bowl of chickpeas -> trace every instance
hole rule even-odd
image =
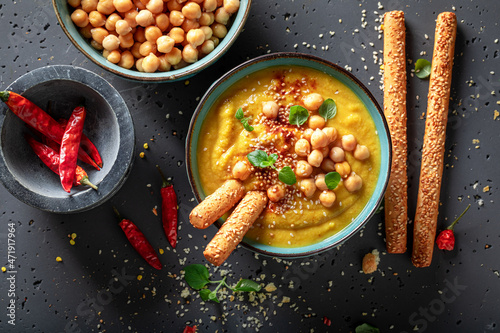
[[[127,79],[142,81],[163,82],[174,81],[190,77],[214,63],[229,49],[243,28],[249,13],[251,0],[109,0],[52,0],[60,25],[73,44],[94,63],[111,72]]]
[[[243,224],[234,228],[246,231],[241,245],[264,255],[295,258],[312,255],[334,248],[359,231],[373,216],[383,199],[390,173],[392,153],[389,131],[382,110],[369,90],[348,71],[326,60],[306,54],[281,52],[261,56],[243,63],[224,75],[212,85],[200,101],[191,121],[186,142],[186,165],[191,186],[197,200],[202,203],[213,201],[212,193],[218,198],[216,207],[209,207],[208,203],[195,210],[197,219],[210,218],[217,211],[222,219],[214,223],[219,227],[224,225],[223,220],[234,209],[237,215],[231,218],[231,227],[238,221]],[[224,206],[225,199],[253,191],[259,191],[267,196],[267,203],[260,201],[248,216],[244,216],[238,206]],[[244,189],[234,185],[235,179]],[[213,221],[207,221],[203,226],[208,226]]]

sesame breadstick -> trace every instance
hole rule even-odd
[[[407,236],[407,173],[406,169],[407,157],[407,140],[406,85],[405,20],[403,11],[391,11],[384,14],[384,113],[389,127],[392,144],[392,157],[391,172],[387,191],[385,195],[385,221],[386,245],[388,253],[402,253],[406,252]]]
[[[213,193],[207,197],[198,205],[193,209],[189,216],[191,224],[198,229],[205,229],[231,209],[243,196],[244,192],[244,188],[241,182],[237,180],[231,179],[226,181]]]
[[[456,37],[457,23],[455,14],[450,12],[439,13],[436,25],[435,39],[429,88],[427,110],[420,177],[416,213],[414,223],[414,239],[412,261],[416,267],[428,267],[431,263],[436,233],[437,220],[444,159],[446,126],[447,124],[454,50]]]
[[[266,192],[260,191],[249,191],[221,227],[217,233],[207,246],[204,252],[205,258],[215,266],[219,266],[228,258],[231,253],[241,241],[246,233],[264,209],[267,203],[268,199]]]

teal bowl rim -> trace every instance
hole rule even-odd
[[[358,216],[348,225],[337,233],[317,243],[301,247],[278,247],[262,244],[244,237],[241,245],[257,253],[269,256],[288,258],[296,258],[305,257],[324,252],[338,246],[359,231],[372,217],[382,201],[388,184],[392,158],[392,146],[388,126],[381,108],[372,94],[354,75],[339,66],[321,58],[311,55],[298,53],[280,52],[257,57],[241,64],[228,72],[212,84],[200,101],[191,119],[186,142],[186,165],[188,176],[192,190],[199,203],[205,198],[197,170],[196,146],[198,142],[198,138],[195,133],[199,133],[204,119],[211,107],[228,87],[253,72],[271,67],[283,65],[296,65],[316,69],[328,74],[347,86],[360,98],[367,108],[375,123],[381,146],[381,160],[380,171],[374,193]],[[219,220],[214,224],[219,228],[223,221]]]
[[[166,72],[145,73],[134,70],[123,68],[106,60],[103,56],[88,43],[86,39],[81,36],[71,19],[66,0],[52,0],[52,2],[56,15],[61,27],[74,46],[93,62],[104,69],[124,78],[136,81],[161,82],[172,82],[191,77],[197,73],[213,64],[229,49],[241,32],[246,21],[250,10],[252,0],[241,0],[239,9],[232,22],[231,26],[226,35],[220,42],[218,46],[209,54],[196,62],[183,68]]]

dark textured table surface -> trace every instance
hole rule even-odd
[[[361,323],[370,323],[385,332],[417,331],[422,332],[481,332],[498,331],[500,323],[500,278],[498,210],[499,121],[494,114],[500,105],[499,27],[497,23],[500,3],[496,1],[314,1],[254,1],[244,32],[218,63],[187,81],[163,84],[142,84],[123,80],[94,65],[71,44],[58,24],[50,0],[17,0],[0,3],[0,88],[4,88],[21,75],[33,69],[52,64],[69,64],[93,70],[110,82],[124,97],[134,120],[136,132],[136,153],[131,175],[121,190],[109,201],[90,211],[73,215],[57,215],[35,210],[16,199],[0,187],[0,266],[8,266],[7,250],[8,226],[13,223],[15,231],[15,278],[14,297],[10,293],[10,273],[0,273],[0,332],[181,332],[186,325],[197,324],[201,332],[350,332]],[[220,304],[203,302],[181,279],[181,268],[190,263],[205,263],[202,252],[207,240],[216,233],[215,226],[200,232],[189,225],[188,214],[195,205],[185,169],[184,147],[188,125],[198,100],[215,79],[243,61],[269,52],[294,51],[316,55],[346,67],[368,86],[381,104],[380,70],[383,42],[379,30],[381,14],[394,9],[404,10],[406,17],[408,59],[431,58],[436,16],[443,11],[455,11],[459,23],[454,66],[439,223],[440,228],[448,225],[469,203],[473,206],[457,227],[457,246],[453,252],[436,250],[431,268],[417,269],[411,264],[409,251],[402,255],[386,255],[381,214],[374,216],[364,229],[339,248],[311,258],[285,261],[258,256],[243,248],[237,249],[222,268],[209,270],[217,280],[222,273],[233,283],[242,278],[253,278],[265,284],[274,283],[277,289],[255,300],[246,295],[232,299],[229,293]],[[409,187],[409,217],[414,217],[428,82],[408,75]],[[151,211],[160,205],[159,178],[154,167],[158,163],[173,177],[180,203],[180,230],[177,251],[170,250],[158,217]],[[158,272],[149,267],[134,251],[120,231],[112,212],[112,205],[118,206],[122,213],[137,223],[157,249],[162,248],[163,271]],[[370,276],[360,272],[362,255],[374,249],[381,251],[379,269]],[[10,298],[15,300],[15,326],[8,323]],[[150,145],[143,160],[139,156],[146,141]],[[76,245],[70,245],[68,234],[77,233]]]

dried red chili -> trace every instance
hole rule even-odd
[[[82,106],[78,106],[73,111],[68,121],[61,144],[60,153],[60,157],[59,172],[62,186],[65,191],[69,193],[71,189],[76,173],[77,158],[86,114],[86,109]]]
[[[64,134],[64,129],[51,116],[27,99],[16,93],[8,91],[0,91],[0,100],[6,103],[10,110],[31,127],[52,140],[60,144]],[[78,157],[84,162],[92,165],[99,170],[99,166],[93,161],[83,149],[79,149],[78,153]]]
[[[172,184],[169,183],[159,166],[157,164],[157,168],[161,176],[162,180],[161,194],[162,198],[162,222],[165,233],[170,244],[175,249],[177,242],[177,230],[178,222],[177,199],[176,194]]]
[[[184,328],[183,333],[196,333],[197,329],[196,325],[192,326],[194,327],[187,326]]]
[[[82,134],[80,145],[84,150],[91,161],[96,164],[99,168],[96,167],[97,169],[102,168],[103,164],[102,159],[96,147],[95,146],[85,134]],[[67,124],[67,120],[65,119],[60,119],[59,122],[64,129]]]
[[[59,175],[59,162],[60,158],[58,152],[49,146],[37,141],[31,136],[25,136],[26,140],[32,148],[35,153],[42,161],[46,166],[54,172]],[[87,185],[91,187],[97,191],[98,187],[91,183],[86,172],[81,167],[77,166],[76,169],[76,176],[74,180],[74,185]]]
[[[145,236],[135,224],[131,221],[127,219],[123,219],[120,215],[117,209],[114,206],[113,208],[116,214],[120,220],[119,224],[126,236],[129,241],[134,248],[152,267],[156,269],[161,270],[162,266],[158,256],[156,252],[152,246],[147,240]]]
[[[439,249],[446,250],[450,251],[453,250],[455,243],[455,238],[454,234],[453,229],[456,224],[468,210],[470,207],[470,203],[466,208],[454,222],[444,230],[440,232],[436,240],[437,245]]]

